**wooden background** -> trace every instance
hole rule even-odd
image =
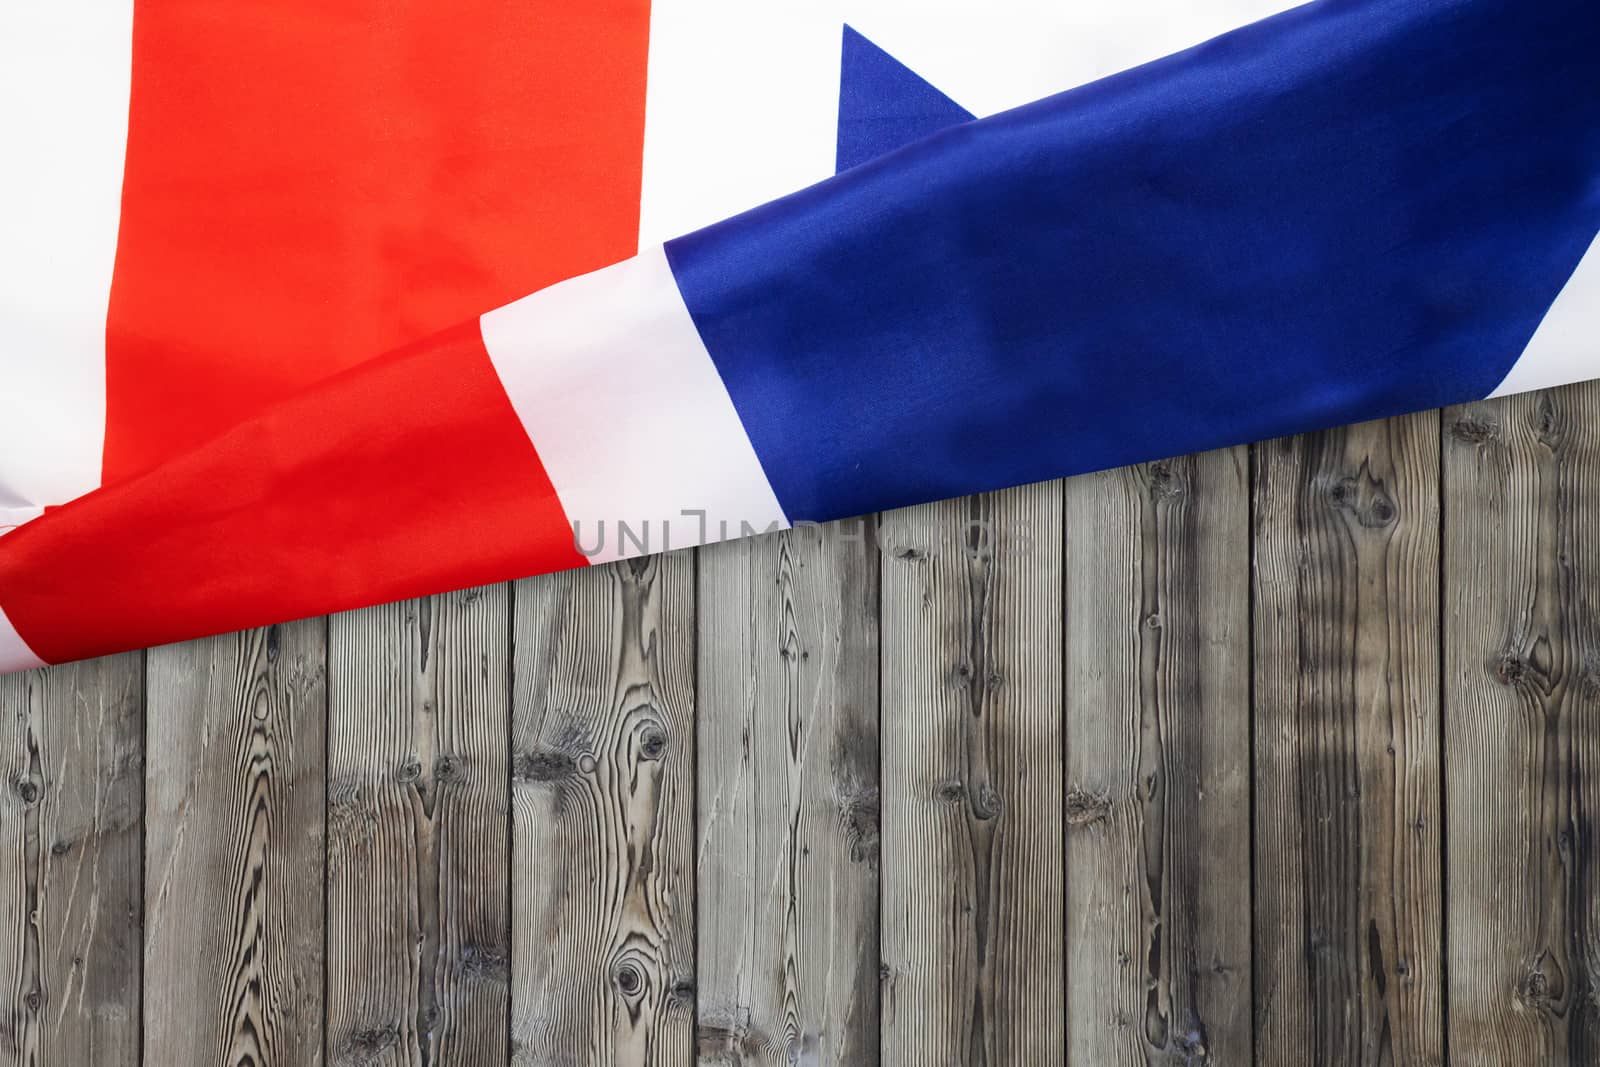
[[[1600,385],[1391,420],[887,514],[873,519],[445,596],[0,679],[0,1063],[38,1065],[933,1064],[1593,1065],[1600,1062],[1600,633]]]

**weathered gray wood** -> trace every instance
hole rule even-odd
[[[694,1018],[694,556],[680,553],[522,581],[514,589],[512,1061],[518,1065],[672,1065],[692,1062]]]
[[[508,890],[510,588],[504,584],[332,616],[329,630],[327,1013],[329,1061],[335,1067],[504,1063],[508,1057],[510,925]]]
[[[0,999],[0,1065],[70,1065],[74,1067],[119,1067],[138,1063],[141,961],[141,816],[143,785],[143,655],[137,653],[0,677]]]
[[[877,1064],[879,1041],[878,869],[879,859],[877,552],[871,519],[774,534],[705,548],[699,558],[698,794],[699,798],[699,1057],[704,1064]]]
[[[1061,717],[1062,491],[1058,482],[887,513],[882,520],[882,608],[883,1062],[890,1064],[960,1064],[970,1067],[1060,1063],[1064,1047]]]
[[[1600,1063],[1600,781],[1600,462],[1600,383],[1451,409],[1444,421],[1446,643],[1445,678],[1449,916],[1449,1014],[1452,1063],[1473,1067]]]
[[[1600,554],[1600,387],[1591,386],[1269,443],[1254,450],[1254,587],[1241,568],[1250,542],[1237,450],[890,514],[873,546],[813,529],[704,551],[678,556],[552,577],[486,590],[334,619],[331,682],[318,620],[151,651],[145,685],[138,655],[0,678],[0,1064],[136,1064],[153,1064],[667,1064],[702,1063],[1133,1064],[1442,1064],[1524,1067],[1600,1063],[1600,916],[1595,799],[1600,793],[1600,648],[1593,606]],[[1253,587],[1253,720],[1245,737],[1243,602]],[[880,703],[883,829],[879,880],[872,865]],[[1437,507],[1441,433],[1446,490],[1442,590]],[[1444,770],[1439,766],[1442,591]]]
[[[1429,413],[1261,444],[1255,454],[1255,962],[1257,1062],[1304,1067],[1442,1063],[1443,1048],[1438,578],[1438,415]]]
[[[1239,448],[1070,479],[1066,483],[1066,832],[1069,1062],[1089,1066],[1197,1063],[1247,1064],[1252,1056],[1250,919],[1249,532],[1248,453]]]
[[[325,623],[316,619],[150,650],[147,683],[144,1061],[147,1065],[205,1064],[302,1067],[323,1063],[323,980]]]

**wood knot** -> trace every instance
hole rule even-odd
[[[1367,463],[1363,463],[1357,474],[1336,479],[1326,490],[1327,498],[1335,509],[1345,513],[1362,528],[1379,529],[1392,525],[1398,517],[1399,511],[1392,497],[1387,493],[1384,483],[1372,474]]]
[[[434,780],[440,784],[449,784],[459,782],[466,778],[466,762],[463,757],[453,754],[441,754],[436,758],[433,769]]]
[[[933,795],[941,802],[954,805],[962,802],[967,794],[964,784],[959,779],[949,779],[936,784]]]
[[[1194,1064],[1203,1064],[1208,1062],[1208,1052],[1205,1036],[1201,1030],[1196,1029],[1177,1034],[1172,1042],[1183,1056],[1183,1062]]]
[[[1554,447],[1558,442],[1562,429],[1562,421],[1554,401],[1549,393],[1540,393],[1538,400],[1534,423],[1534,428],[1537,439],[1548,447]]]
[[[963,661],[954,666],[947,678],[948,684],[953,688],[972,691],[996,692],[1005,686],[1005,676],[997,670],[979,671],[971,662]]]
[[[1524,687],[1535,691],[1548,693],[1554,687],[1553,674],[1557,657],[1548,634],[1536,633],[1512,636],[1501,649],[1498,658],[1491,663],[1491,672],[1501,685]]]
[[[863,789],[844,798],[841,805],[842,826],[851,862],[859,863],[876,861],[880,851],[880,822],[881,810],[879,794],[876,789]]]
[[[640,737],[639,750],[641,758],[652,761],[661,759],[665,755],[668,745],[668,739],[666,734],[659,724],[651,723],[644,728]]]
[[[50,851],[53,856],[59,857],[63,857],[69,854],[74,846],[73,841],[62,839],[54,842],[51,846]]]
[[[503,946],[496,945],[486,946],[468,943],[461,949],[459,971],[464,978],[501,984],[510,983],[510,959],[508,950]]]
[[[1542,1012],[1559,1012],[1565,1002],[1566,994],[1565,976],[1557,963],[1546,953],[1541,953],[1521,979],[1517,992],[1519,1000],[1528,1008]]]
[[[404,758],[396,768],[394,775],[395,780],[401,784],[409,784],[418,780],[422,772],[422,765],[420,759],[413,753]]]
[[[339,1049],[337,1063],[352,1065],[369,1063],[380,1057],[383,1053],[399,1044],[400,1040],[399,1026],[387,1025],[359,1029],[352,1032]]]
[[[1468,414],[1457,419],[1451,427],[1451,436],[1459,441],[1476,446],[1485,444],[1499,439],[1500,433],[1500,426],[1492,420]]]
[[[540,782],[559,781],[573,776],[577,768],[576,761],[567,753],[549,749],[540,749],[529,752],[518,753],[513,760],[513,780],[520,782]]]
[[[672,983],[669,988],[669,995],[676,1000],[688,1002],[694,999],[696,991],[695,982],[686,978],[680,978]]]
[[[972,815],[980,821],[987,821],[999,817],[1003,810],[1003,801],[998,791],[990,783],[983,783],[970,792]]]
[[[33,778],[25,776],[18,779],[15,785],[15,791],[24,804],[30,806],[36,803],[40,798],[42,791],[38,782]]]
[[[1111,806],[1109,797],[1077,788],[1068,791],[1065,801],[1065,817],[1068,825],[1074,827],[1088,826],[1103,821],[1109,817]]]
[[[1180,498],[1187,494],[1189,488],[1187,475],[1175,467],[1174,461],[1169,459],[1153,462],[1146,467],[1149,497],[1156,503]]]
[[[1505,653],[1496,663],[1494,669],[1495,676],[1501,685],[1512,686],[1520,683],[1527,673],[1528,665],[1521,657],[1513,653]]]
[[[633,962],[624,962],[619,964],[613,969],[612,976],[613,985],[624,997],[633,998],[639,995],[645,987],[645,979],[639,968]]]

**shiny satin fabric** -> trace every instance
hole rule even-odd
[[[1600,5],[1576,0],[1324,0],[1251,25],[1190,50],[992,118],[957,126],[818,185],[666,246],[683,294],[790,519],[822,520],[1480,398],[1500,384],[1600,230]]]

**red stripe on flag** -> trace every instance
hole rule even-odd
[[[300,387],[569,276],[625,258],[636,251],[649,25],[648,0],[462,0],[452,3],[300,0],[249,0],[219,5],[192,0],[140,0],[134,19],[131,101],[121,223],[108,319],[108,405],[104,481],[109,485],[205,440]]]
[[[58,662],[585,564],[555,493],[493,369],[474,321],[335,377],[261,413],[199,448],[131,480],[96,491],[0,538],[0,603],[23,639],[45,661]]]

